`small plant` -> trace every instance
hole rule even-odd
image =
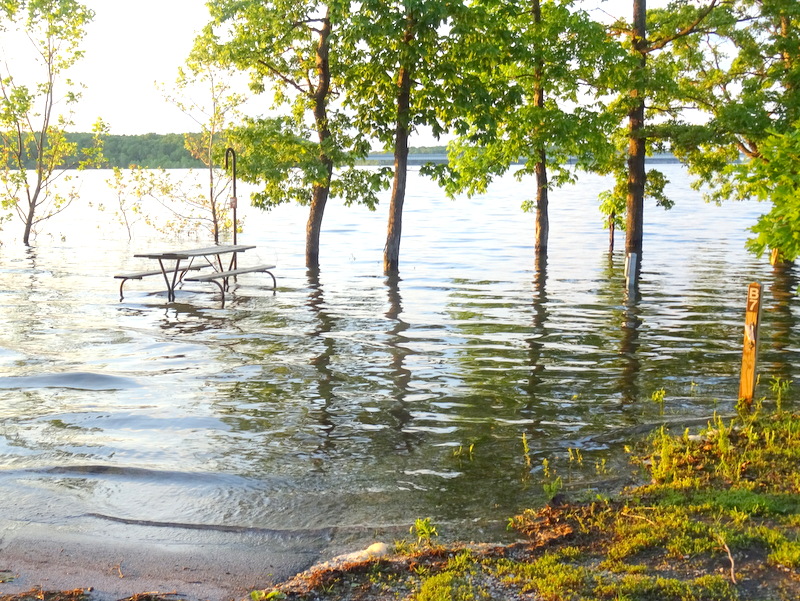
[[[663,387],[651,393],[651,400],[659,405],[660,411],[660,415],[664,415],[664,408],[666,391]]]
[[[417,544],[420,546],[431,546],[432,537],[439,536],[436,526],[432,523],[431,518],[427,517],[423,519],[420,518],[416,519],[414,524],[410,527],[409,532],[417,536]]]
[[[528,443],[527,436],[523,431],[522,436],[523,453],[525,460],[526,466],[529,470],[532,465],[531,461],[530,452],[530,448]]]
[[[265,590],[258,590],[250,592],[250,597],[252,601],[277,601],[281,600],[286,599],[286,595],[280,591],[274,591],[268,592]]]
[[[783,399],[787,392],[792,382],[793,381],[784,379],[778,376],[773,376],[770,386],[771,391],[775,395],[776,405],[776,409],[779,414],[782,410],[782,405]]]
[[[474,459],[474,443],[469,445],[469,446],[466,450],[463,445],[459,445],[459,447],[453,451],[453,456],[458,459],[465,458],[471,461]]]
[[[569,459],[570,463],[574,463],[579,466],[583,466],[583,458],[582,454],[580,450],[576,448],[577,449],[568,448]]]
[[[554,480],[547,482],[543,482],[543,489],[548,500],[549,501],[553,500],[563,487],[563,482],[561,477],[557,476]]]
[[[550,501],[556,496],[563,487],[563,481],[561,477],[556,474],[554,470],[551,469],[547,458],[542,460],[543,476],[543,480],[542,484],[547,500]]]

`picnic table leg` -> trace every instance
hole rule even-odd
[[[175,302],[175,292],[181,259],[176,259],[172,280],[171,283],[169,276],[160,257],[158,261],[168,289],[168,302]]]
[[[224,308],[225,304],[225,286],[221,283],[215,280],[208,280],[218,286],[220,290],[221,294],[221,308]]]

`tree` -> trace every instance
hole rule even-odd
[[[515,177],[535,175],[535,198],[522,203],[525,210],[535,210],[535,252],[538,257],[546,255],[549,235],[548,190],[574,179],[573,160],[577,168],[594,169],[612,149],[608,138],[616,119],[601,103],[602,96],[615,81],[610,72],[624,68],[626,56],[620,47],[612,42],[604,28],[590,19],[587,13],[574,9],[570,0],[552,0],[527,2],[484,0],[479,13],[463,25],[464,41],[455,49],[464,70],[461,76],[470,83],[453,88],[452,98],[446,105],[453,108],[448,123],[460,136],[448,146],[449,165],[437,167],[434,172],[449,194],[483,192],[492,180],[519,163]]]
[[[646,171],[646,156],[651,149],[665,143],[666,134],[656,134],[656,128],[647,127],[648,121],[680,114],[683,109],[682,98],[674,84],[676,65],[670,53],[664,51],[670,45],[699,31],[717,6],[719,0],[711,0],[707,5],[697,6],[686,0],[678,0],[661,9],[646,11],[646,0],[633,0],[633,20],[630,25],[618,20],[611,29],[622,36],[634,62],[633,69],[626,75],[627,85],[620,82],[625,91],[618,99],[616,110],[623,107],[627,115],[627,130],[624,135],[627,145],[627,157],[624,165],[619,157],[608,166],[609,171],[615,175],[616,183],[614,189],[603,197],[604,210],[611,215],[626,215],[626,253],[636,253],[640,261],[643,247],[643,213],[645,196],[653,196],[659,205],[669,208],[673,204],[663,193],[666,178],[656,170]]]
[[[75,0],[20,0],[0,3],[0,31],[15,50],[15,60],[25,56],[24,47],[29,43],[36,69],[41,70],[41,80],[33,82],[23,80],[31,69],[31,64],[5,62],[6,72],[0,75],[0,134],[2,141],[0,160],[0,179],[2,206],[18,216],[24,224],[22,242],[28,246],[36,225],[65,209],[78,195],[73,187],[57,189],[57,181],[68,182],[70,178],[65,171],[70,167],[84,167],[99,163],[102,155],[102,137],[106,128],[100,121],[96,126],[93,146],[78,150],[76,143],[68,141],[65,130],[72,125],[71,107],[80,100],[80,94],[73,83],[64,75],[82,56],[79,46],[94,12]],[[63,102],[66,112],[59,112],[58,105]],[[64,164],[70,157],[79,157],[69,164]],[[33,169],[25,168],[32,163]]]
[[[458,67],[452,60],[450,50],[458,41],[452,27],[453,18],[469,10],[465,5],[444,0],[406,0],[402,1],[364,0],[357,3],[346,3],[347,17],[338,38],[342,52],[337,65],[343,73],[345,103],[354,113],[354,122],[359,131],[378,140],[394,152],[393,178],[384,259],[384,271],[389,274],[398,272],[403,210],[406,191],[410,134],[421,126],[430,126],[435,136],[444,133],[439,118],[445,99],[444,88],[453,86],[458,74]]]
[[[353,168],[357,159],[366,156],[369,150],[369,142],[348,132],[348,119],[331,104],[339,83],[331,66],[333,49],[331,43],[338,16],[335,7],[316,0],[221,0],[209,3],[212,21],[196,44],[223,66],[231,66],[251,74],[251,90],[260,93],[270,90],[274,95],[274,107],[289,107],[289,114],[277,117],[257,117],[246,119],[244,124],[232,131],[232,138],[239,151],[239,170],[244,180],[263,185],[263,190],[253,195],[253,203],[265,209],[292,200],[309,206],[309,217],[306,229],[306,265],[312,268],[319,265],[319,246],[323,215],[329,196],[342,196],[346,204],[361,203],[374,208],[382,181],[375,173]]]
[[[689,167],[696,188],[706,187],[706,198],[715,201],[755,198],[772,203],[772,207],[752,229],[756,235],[747,244],[758,255],[771,248],[789,262],[800,255],[800,245],[797,241],[800,182],[797,177],[800,117],[800,4],[792,0],[737,0],[716,13],[714,27],[686,39],[676,49],[676,59],[682,66],[679,81],[685,100],[708,118],[702,125],[675,119],[670,125],[674,151]]]
[[[230,179],[216,166],[221,164],[229,143],[228,131],[233,125],[232,120],[238,116],[238,107],[245,102],[244,96],[232,90],[232,73],[216,69],[205,55],[194,52],[187,64],[187,69],[180,69],[175,85],[175,93],[166,97],[200,126],[200,133],[185,133],[185,146],[191,156],[204,164],[208,173],[208,188],[205,197],[192,197],[189,203],[209,224],[209,229],[215,243],[219,243],[220,232],[234,227],[229,217],[230,207],[225,201]]]

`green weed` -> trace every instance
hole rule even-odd
[[[664,415],[665,398],[666,392],[663,387],[651,393],[651,400],[659,405],[659,411],[660,415]]]
[[[409,528],[409,532],[417,537],[417,546],[432,546],[432,537],[438,537],[439,535],[436,527],[432,522],[431,518],[428,517],[423,519],[420,518],[416,519],[414,524]]]
[[[782,410],[783,399],[793,381],[784,379],[777,376],[773,376],[770,386],[771,391],[775,395],[776,409],[779,414]]]

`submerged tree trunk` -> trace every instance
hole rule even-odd
[[[634,105],[628,114],[629,124],[628,187],[627,193],[626,238],[626,253],[637,253],[639,260],[641,256],[643,243],[643,211],[646,176],[645,160],[646,152],[646,142],[644,134],[644,98],[643,81],[646,64],[646,0],[634,0],[633,21],[633,50],[640,60],[633,74],[634,87],[630,94]]]
[[[410,130],[410,101],[412,84],[411,69],[407,66],[401,66],[398,76],[397,117],[395,140],[394,163],[394,178],[390,206],[387,233],[387,239],[384,251],[384,271],[387,275],[397,273],[399,269],[399,256],[402,226],[402,219],[403,207],[406,189],[408,161],[408,141]],[[403,41],[404,44],[409,44],[413,38],[413,18],[409,16]]]
[[[316,89],[312,95],[314,119],[320,145],[320,152],[319,159],[325,168],[325,178],[323,182],[314,185],[306,231],[306,267],[315,268],[319,266],[319,243],[323,216],[329,193],[333,169],[333,161],[325,152],[326,143],[332,136],[327,117],[327,102],[330,89],[331,77],[329,61],[329,43],[331,32],[330,9],[324,20],[319,35],[316,59],[316,67],[318,82]]]

